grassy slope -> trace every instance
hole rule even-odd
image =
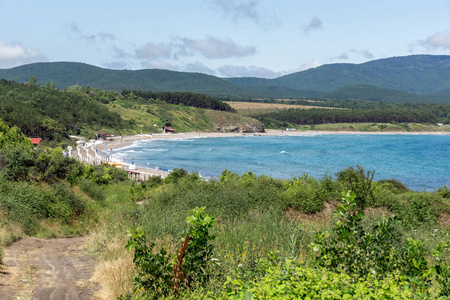
[[[252,118],[233,113],[175,105],[171,105],[167,104],[163,105],[159,104],[143,105],[135,104],[131,107],[126,108],[120,105],[125,103],[117,100],[114,104],[107,105],[111,111],[119,113],[125,119],[132,119],[136,121],[138,133],[141,128],[143,133],[158,132],[160,127],[167,121],[171,123],[174,129],[180,132],[201,131],[215,131],[216,127],[223,127],[229,125],[235,125],[245,123],[258,123],[260,122]],[[152,126],[157,123],[157,126]]]

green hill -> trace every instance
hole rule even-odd
[[[128,70],[113,70],[105,69],[83,63],[65,62],[56,62],[52,63],[36,63],[9,69],[0,70],[0,78],[23,83],[28,81],[31,76],[36,76],[40,83],[53,82],[56,88],[62,89],[66,89],[70,86],[75,85],[88,86],[102,89],[118,91],[127,90],[135,90],[159,92],[170,91],[200,93],[218,96],[235,96],[250,95],[247,90],[228,81],[217,77],[198,73],[187,73],[156,69],[138,70],[134,71]]]
[[[29,84],[28,85],[2,79],[0,79],[0,117],[8,126],[16,126],[27,136],[59,141],[73,134],[93,137],[95,132],[103,131],[113,134],[131,134],[143,132],[158,132],[166,123],[170,123],[178,132],[193,131],[228,131],[232,129],[242,131],[263,131],[265,127],[257,120],[234,113],[229,105],[215,99],[196,94],[186,93],[167,93],[155,94],[156,99],[146,99],[135,95],[131,92],[124,95],[116,92],[78,86],[73,87],[68,90],[61,90]],[[193,106],[197,104],[216,109],[205,109]],[[173,101],[180,105],[175,105]]]
[[[374,101],[390,103],[450,103],[450,96],[438,95],[420,95],[391,89],[381,88],[370,85],[356,85],[354,86],[347,86],[326,94],[322,94],[321,97],[328,99],[341,100],[353,100]]]
[[[421,94],[450,94],[450,56],[414,55],[413,56],[397,57],[376,60],[361,64],[335,64],[325,65],[312,69],[280,77],[273,80],[276,85],[301,90],[312,90],[326,92],[330,92],[346,86],[361,85],[372,85],[377,87],[397,90],[410,93]]]
[[[450,56],[412,55],[413,56],[395,57],[376,60],[360,64],[330,64],[272,79],[254,78],[246,77],[225,79],[203,74],[151,69],[145,70],[110,70],[81,63],[63,62],[31,64],[9,69],[0,70],[0,78],[22,82],[26,82],[32,76],[36,76],[41,84],[53,82],[57,88],[64,89],[74,85],[88,86],[97,88],[117,91],[128,90],[136,90],[158,92],[188,92],[205,94],[227,99],[264,98],[321,98],[340,97],[351,99],[379,101],[407,102],[409,98],[414,102],[433,102],[450,103]],[[435,95],[440,97],[429,97]]]

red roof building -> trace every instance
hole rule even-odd
[[[34,146],[38,145],[42,139],[40,138],[30,138],[31,141]]]
[[[176,133],[176,131],[170,126],[165,126],[164,128],[163,126],[163,131],[166,133]]]

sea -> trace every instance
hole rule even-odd
[[[191,172],[196,172],[206,179],[218,178],[225,169],[241,175],[250,171],[258,175],[262,174],[281,179],[289,179],[307,174],[318,179],[328,175],[335,178],[336,173],[348,167],[360,165],[366,170],[375,171],[375,180],[388,179],[397,179],[413,190],[422,191],[430,191],[450,184],[450,135],[372,135],[368,134],[352,135],[307,134],[292,136],[251,136],[207,138],[178,138],[162,140],[148,139],[136,142],[126,147],[106,151],[104,154],[121,158],[126,163],[133,163],[138,166],[170,170],[177,168],[183,168]]]

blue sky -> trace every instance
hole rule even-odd
[[[450,55],[450,0],[433,0],[429,1],[407,0],[374,1],[348,0],[155,0],[100,1],[91,0],[0,0],[0,69],[36,62],[75,61],[113,69],[137,69],[158,68],[178,71],[199,72],[222,77],[234,77],[247,76],[272,78],[325,64],[336,63],[359,63],[380,58],[418,54]]]

